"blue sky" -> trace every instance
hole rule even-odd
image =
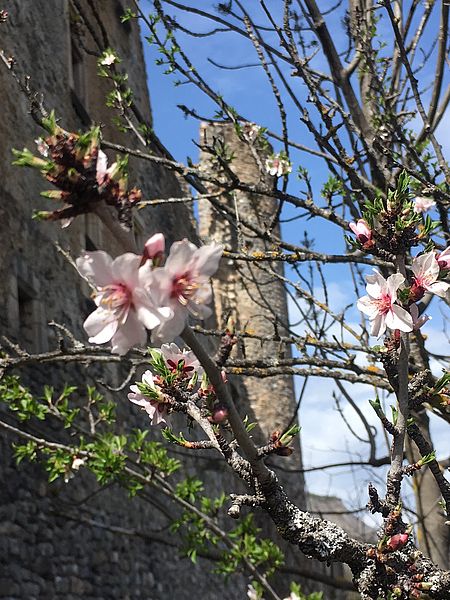
[[[198,39],[177,33],[184,50],[211,86],[248,119],[277,132],[281,131],[279,114],[265,75],[259,68],[254,67],[238,70],[223,70],[215,67],[206,59],[211,58],[222,65],[233,66],[257,62],[253,46],[246,40],[234,34],[221,33],[216,36]],[[179,74],[163,75],[163,68],[154,65],[159,55],[155,48],[144,41],[144,48],[148,69],[148,79],[156,134],[177,160],[184,162],[188,156],[196,163],[198,151],[193,142],[198,140],[199,121],[191,118],[186,119],[176,105],[182,104],[194,109],[201,115],[212,116],[216,110],[211,101],[191,85],[174,86]],[[310,383],[302,408],[303,430],[301,434],[305,465],[319,464],[347,459],[351,455],[367,456],[367,446],[359,442],[350,434],[337,413],[331,395],[334,386],[329,380]],[[337,494],[353,505],[364,505],[367,499],[365,483],[374,480],[374,475],[361,470],[342,469],[312,474],[306,478],[311,492]],[[283,226],[284,238],[298,244],[307,228],[309,236],[316,239],[316,249],[322,252],[341,253],[345,248],[342,231],[319,218],[309,221],[297,221]],[[356,301],[345,266],[324,266],[332,292],[332,308],[337,310]],[[299,166],[306,167],[312,176],[314,191],[318,195],[321,186],[328,177],[324,162],[303,152],[294,152],[292,156],[294,167],[289,189],[295,194],[300,190],[294,173]],[[300,121],[291,102],[287,102],[290,137],[300,143],[315,147],[310,135]],[[426,326],[434,349],[441,349],[448,341],[442,333],[442,317],[437,311],[433,311],[434,320]],[[356,385],[348,388],[372,424],[378,424],[366,401],[374,394],[366,386]],[[197,16],[185,14],[179,21],[191,30],[205,33],[212,25]],[[450,452],[444,427],[437,421],[433,423],[438,444],[444,454]],[[444,121],[438,133],[446,152],[450,150],[448,123]],[[306,91],[299,79],[293,80],[287,67],[285,72],[301,98],[305,101]],[[354,412],[347,407],[344,415],[360,435],[362,430]],[[333,39],[339,44],[346,42],[344,33],[335,17],[336,27],[332,28]],[[209,0],[190,1],[192,7],[208,9],[214,4]],[[348,317],[357,329],[360,316],[356,310],[349,310]],[[434,73],[431,65],[423,74],[421,82],[433,81]],[[391,37],[387,25],[382,21],[378,27],[388,42]],[[429,23],[429,32],[435,34],[438,24],[434,16]],[[273,0],[267,3],[276,13],[281,3]],[[284,219],[293,216],[293,208],[289,205],[283,214]],[[322,67],[323,60],[319,55],[316,59],[316,67]],[[379,457],[387,452],[380,442]],[[281,143],[273,142],[276,151],[281,149]],[[336,3],[331,1],[320,3],[325,7]],[[411,125],[418,128],[420,124],[417,118]],[[243,1],[246,7],[256,5]],[[142,2],[143,7],[149,6],[149,2]],[[299,325],[299,334],[305,333]]]

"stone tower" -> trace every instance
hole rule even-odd
[[[219,330],[224,327],[229,316],[235,321],[237,331],[250,331],[255,338],[245,338],[244,345],[239,346],[233,356],[241,359],[245,357],[252,361],[270,360],[275,367],[278,359],[290,357],[290,348],[277,342],[276,338],[287,334],[288,322],[287,294],[283,282],[273,274],[284,275],[283,262],[270,263],[270,269],[259,267],[257,262],[227,260],[226,255],[213,281],[215,313]],[[204,241],[217,240],[232,252],[255,256],[277,249],[270,240],[270,234],[266,239],[257,236],[251,228],[255,226],[262,231],[271,231],[275,237],[280,238],[280,225],[273,223],[277,216],[278,202],[274,198],[236,190],[231,194],[220,196],[220,203],[227,208],[216,207],[205,199],[199,200],[199,232]],[[259,431],[254,436],[259,443],[266,443],[271,432],[297,422],[297,406],[293,377],[280,375],[267,378],[240,376],[238,381],[231,379],[241,414],[250,414],[259,424]],[[259,151],[260,157],[256,157],[250,145],[240,140],[232,124],[202,123],[200,131],[200,145],[207,148],[218,143],[232,159],[230,166],[241,182],[253,185],[263,179],[268,186],[273,185],[273,178],[264,171],[264,155],[268,155],[269,150]],[[345,513],[345,507],[338,499],[307,494],[303,473],[300,443],[298,438],[293,446],[295,451],[288,459],[278,457],[271,464],[289,495],[298,506],[322,515],[328,511]],[[342,565],[325,566],[317,561],[308,560],[288,546],[283,546],[288,564],[306,577],[313,573],[325,583],[328,578],[344,579],[349,577]],[[355,595],[328,586],[306,581],[304,591],[322,589],[327,599],[354,600]],[[370,537],[361,521],[344,515],[331,518],[353,531],[356,537]],[[207,151],[201,151],[200,168],[212,174],[217,168]],[[273,535],[268,526],[263,523],[264,530]],[[207,192],[217,192],[211,184]]]
[[[283,263],[272,263],[269,270],[255,262],[233,261],[224,259],[218,273],[213,282],[215,309],[219,327],[223,327],[228,317],[234,319],[238,331],[248,331],[258,337],[246,338],[237,350],[236,357],[253,360],[257,357],[271,360],[274,366],[281,357],[290,357],[290,348],[277,342],[275,337],[286,335],[288,324],[287,294],[283,284],[271,271],[283,275]],[[244,252],[251,257],[275,249],[271,242],[255,235],[249,226],[256,225],[261,231],[267,231],[277,214],[278,201],[271,197],[252,194],[237,190],[231,194],[220,199],[232,212],[233,219],[227,219],[207,200],[199,200],[199,231],[202,239],[218,241],[233,252]],[[242,392],[253,414],[261,429],[258,441],[264,444],[272,431],[285,429],[289,424],[297,421],[297,409],[293,379],[289,376],[263,377],[245,377],[242,386]],[[226,152],[234,157],[230,166],[242,182],[253,184],[265,177],[268,184],[273,184],[273,178],[261,171],[254,154],[249,146],[239,139],[233,125],[209,124],[203,123],[200,132],[201,144],[211,145],[219,142],[225,144]],[[289,479],[289,486],[293,486],[297,503],[304,507],[304,476],[299,473]],[[294,455],[289,458],[288,470],[300,469],[302,465],[299,441],[296,442]],[[208,170],[214,169],[208,154],[203,152],[200,159],[202,168]],[[279,224],[270,229],[277,238],[280,234]]]

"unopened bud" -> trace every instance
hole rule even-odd
[[[232,504],[228,510],[228,514],[231,518],[235,519],[239,519],[240,515],[240,506],[237,504]]]
[[[227,334],[232,335],[234,335],[235,331],[235,321],[233,317],[231,315],[227,320],[226,326],[226,330]]]
[[[227,419],[229,414],[227,409],[224,405],[219,405],[213,409],[211,416],[211,421],[214,423],[221,423]]]
[[[388,541],[386,547],[387,551],[394,551],[399,550],[404,547],[408,540],[410,536],[406,533],[402,533],[392,536]]]
[[[144,257],[152,260],[159,256],[164,254],[165,248],[165,239],[162,233],[155,234],[147,240],[144,246]]]
[[[283,446],[279,448],[277,448],[274,453],[280,456],[285,456],[285,457],[289,456],[293,453],[293,449],[291,447]]]

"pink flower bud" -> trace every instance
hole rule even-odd
[[[369,244],[369,242],[371,246],[372,240],[372,232],[369,227],[368,223],[364,219],[360,219],[355,223],[350,223],[349,226],[350,228],[356,236],[359,242],[363,245]]]
[[[227,408],[222,405],[217,405],[213,410],[211,415],[211,419],[210,420],[214,423],[221,423],[228,418],[228,412]]]
[[[449,247],[445,249],[442,253],[436,255],[436,259],[441,270],[450,270],[450,245]]]
[[[399,550],[404,547],[407,542],[410,536],[406,533],[401,533],[403,534],[398,534],[394,535],[390,538],[389,539],[386,546],[386,549],[390,551],[394,551]]]
[[[159,255],[163,254],[165,249],[165,239],[163,233],[158,233],[150,237],[145,244],[144,256],[147,258],[152,259]]]

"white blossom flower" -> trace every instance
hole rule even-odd
[[[242,127],[243,132],[245,137],[249,142],[253,143],[258,137],[259,133],[262,129],[261,126],[251,122],[245,122]]]
[[[160,402],[156,398],[161,397],[161,393],[156,384],[155,378],[151,371],[149,369],[143,374],[141,382],[148,388],[148,395],[139,389],[138,385],[129,386],[131,391],[128,395],[128,399],[133,403],[141,407],[146,411],[150,419],[152,425],[158,425],[162,423],[167,423],[167,404]]]
[[[367,222],[363,219],[359,219],[356,223],[350,223],[349,226],[352,231],[356,236],[359,242],[364,246],[369,246],[373,245],[372,232]]]
[[[292,166],[289,160],[284,157],[282,153],[278,153],[266,159],[265,165],[266,167],[266,172],[272,176],[280,177],[284,175],[290,174],[292,170]]]
[[[435,201],[430,198],[422,197],[416,197],[414,201],[414,212],[419,213],[425,213],[436,205]]]
[[[117,62],[118,62],[118,58],[116,54],[112,52],[105,52],[100,60],[100,65],[105,66],[110,66]]]
[[[374,274],[366,276],[367,283],[366,288],[368,295],[361,298],[357,302],[357,306],[359,310],[368,316],[371,323],[371,335],[379,337],[385,333],[387,326],[392,330],[398,329],[404,332],[411,332],[413,329],[413,321],[411,315],[404,309],[395,303],[397,299],[397,290],[404,282],[404,277],[399,273],[393,274],[386,280],[378,271],[374,270]]]
[[[424,290],[428,291],[444,298],[450,287],[450,284],[438,280],[440,269],[440,267],[434,251],[423,254],[413,259],[412,264],[412,270],[414,274],[414,281],[413,288],[419,298],[421,296],[417,293],[422,291],[422,296]]]
[[[66,467],[64,475],[64,482],[67,483],[75,476],[74,471],[79,471],[80,467],[84,466],[87,460],[88,459],[84,458],[75,457],[72,461],[70,467]]]
[[[71,469],[74,470],[79,470],[79,468],[85,464],[87,459],[85,458],[83,458],[75,457],[72,462]]]
[[[95,289],[94,300],[98,308],[85,320],[84,327],[89,336],[89,342],[96,344],[101,344],[112,341],[112,353],[124,354],[134,345],[142,345],[146,342],[147,336],[146,329],[152,329],[160,324],[161,320],[169,315],[169,311],[157,308],[144,287],[144,283],[148,283],[149,273],[139,268],[142,258],[132,253],[126,253],[113,260],[106,252],[100,251],[86,253],[76,260],[77,268],[81,275],[85,277]]]
[[[250,600],[261,600],[261,598],[260,596],[255,589],[250,583],[248,586],[247,592],[247,596],[249,599]]]
[[[157,268],[152,271],[152,276],[150,293],[159,307],[168,307],[171,315],[154,331],[154,338],[163,341],[171,341],[182,332],[189,314],[200,319],[208,318],[213,312],[207,304],[211,303],[212,293],[209,277],[216,272],[223,251],[222,246],[214,244],[207,245],[198,248],[186,239],[173,243],[164,267]],[[142,268],[147,268],[148,262]]]
[[[163,344],[160,349],[162,355],[167,366],[174,371],[181,360],[183,363],[183,372],[190,376],[197,372],[200,378],[204,371],[192,350],[181,349],[173,342],[169,344]]]

